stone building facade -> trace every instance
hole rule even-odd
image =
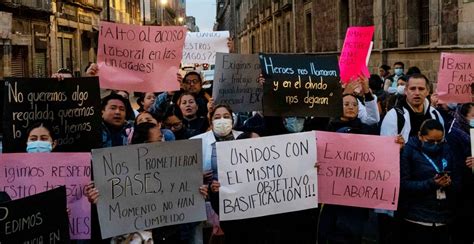
[[[216,30],[229,30],[234,38],[236,49],[241,53],[273,52],[278,53],[294,53],[339,54],[342,48],[346,30],[350,26],[363,26],[374,25],[376,29],[374,36],[374,46],[369,65],[372,72],[376,73],[378,65],[385,64],[392,66],[394,62],[401,61],[405,63],[405,67],[417,66],[432,80],[436,80],[436,75],[439,65],[440,52],[474,52],[474,0],[339,0],[333,1],[311,0],[217,0],[217,18]]]

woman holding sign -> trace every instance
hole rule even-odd
[[[27,144],[26,151],[29,153],[50,152],[56,147],[57,143],[54,136],[53,129],[48,125],[44,123],[37,123],[31,126],[27,132]]]
[[[373,236],[375,231],[366,229],[369,223],[370,217],[370,213],[369,209],[356,207],[331,205],[332,204],[324,204],[321,208],[318,233],[318,243],[362,243],[363,237]],[[359,103],[357,97],[352,94],[345,94],[343,97],[343,114],[340,118],[332,119],[329,124],[328,131],[344,133],[365,134],[377,135],[376,127],[364,123],[358,118],[359,112]],[[367,118],[376,120],[379,116],[379,112],[377,103],[373,95],[368,87],[368,79],[360,75],[358,82],[361,84],[363,94],[365,95],[365,105],[367,113]]]
[[[399,212],[402,219],[402,235],[403,243],[449,243],[450,239],[449,237],[448,226],[452,223],[453,217],[453,210],[451,204],[453,202],[456,190],[459,185],[457,172],[452,171],[456,169],[455,162],[455,157],[444,139],[444,129],[441,123],[434,119],[430,119],[423,122],[417,136],[411,137],[406,145],[402,154],[400,165],[400,189]]]
[[[455,243],[474,243],[474,236],[471,227],[474,226],[474,171],[474,158],[471,154],[471,143],[470,130],[474,128],[474,103],[467,103],[459,106],[457,108],[451,128],[449,130],[447,137],[447,141],[454,154],[459,157],[456,161],[456,167],[460,169],[462,186],[462,191],[457,195],[456,202],[455,220],[453,228],[453,238]]]

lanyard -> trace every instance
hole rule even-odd
[[[434,163],[432,159],[428,157],[425,153],[422,153],[424,157],[428,160],[436,171],[437,173],[441,173],[443,171],[444,171],[447,166],[448,163],[446,159],[443,158],[442,161],[442,171],[440,171],[436,164]]]

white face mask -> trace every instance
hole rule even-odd
[[[403,73],[403,69],[401,68],[398,68],[394,69],[394,71],[397,76],[401,76]]]
[[[404,95],[405,93],[405,86],[404,85],[402,86],[403,85],[397,87],[397,93],[401,95]]]
[[[232,120],[230,119],[222,118],[220,119],[216,119],[212,121],[213,127],[212,129],[215,135],[220,137],[227,136],[232,130]]]

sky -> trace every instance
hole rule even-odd
[[[186,0],[186,16],[194,16],[196,19],[196,23],[200,30],[201,31],[212,31],[214,25],[216,14],[216,0]]]

